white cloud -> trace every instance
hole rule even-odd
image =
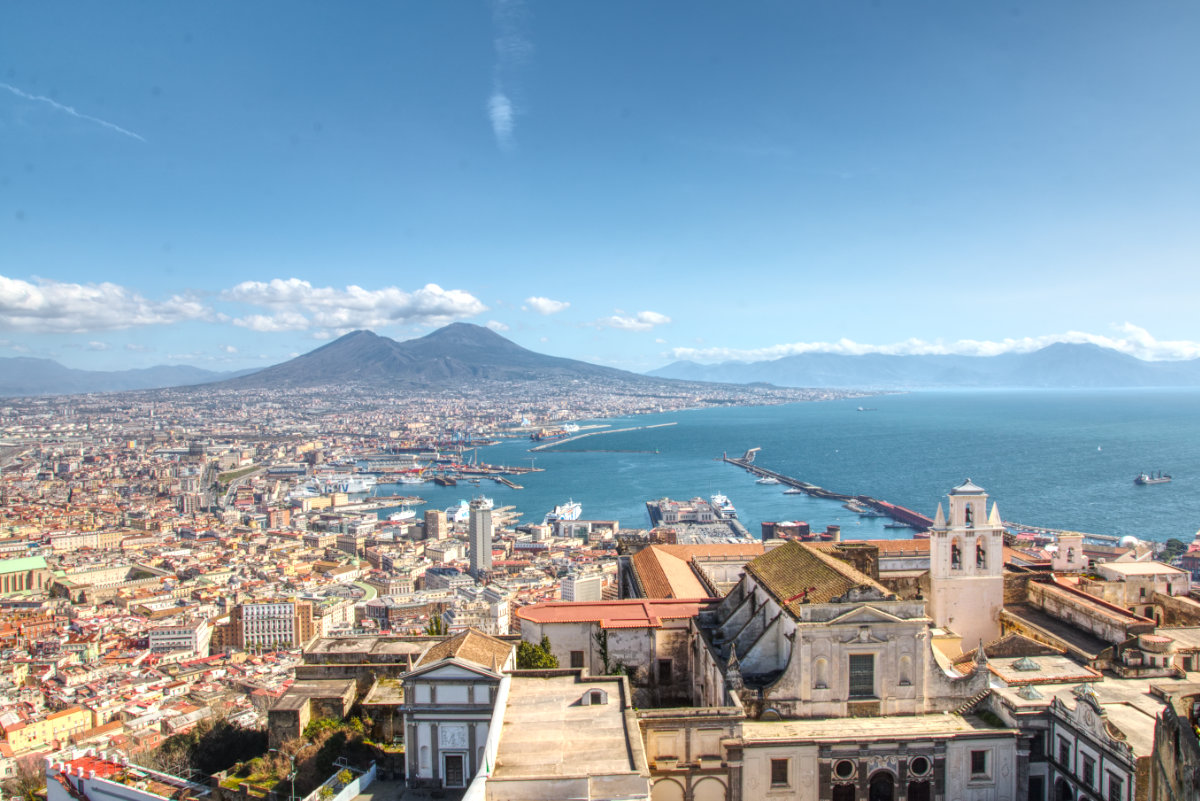
[[[376,328],[394,324],[421,324],[440,325],[482,313],[488,308],[474,296],[464,290],[447,290],[433,283],[411,292],[392,287],[370,290],[354,285],[341,289],[330,287],[315,287],[302,279],[290,278],[266,282],[246,281],[221,294],[223,300],[266,308],[270,314],[250,314],[234,319],[234,324],[257,331],[273,332],[314,329],[325,337],[359,328]]]
[[[503,92],[496,90],[490,97],[488,101],[488,112],[494,134],[499,145],[504,149],[509,149],[513,146],[514,121],[515,114],[511,100]]]
[[[238,348],[235,346],[226,344],[219,347],[221,351],[227,354],[235,354],[238,352]]]
[[[493,0],[493,17],[495,58],[492,71],[493,88],[487,102],[487,111],[493,133],[501,150],[508,151],[514,147],[515,122],[517,111],[513,98],[513,86],[520,86],[517,80],[519,71],[529,60],[533,48],[525,33],[525,8],[521,0]]]
[[[496,332],[506,332],[510,330],[509,326],[499,321],[491,320],[486,323],[486,327]]]
[[[74,333],[123,329],[140,326],[169,324],[187,320],[210,319],[214,316],[210,308],[195,298],[183,295],[175,295],[165,301],[152,301],[132,290],[113,283],[84,284],[59,282],[47,279],[37,279],[33,283],[0,275],[0,328],[41,332]]]
[[[672,318],[657,312],[651,311],[643,311],[631,316],[625,315],[619,310],[616,314],[596,321],[597,326],[633,331],[647,331],[659,325],[670,323]]]
[[[140,135],[105,120],[82,113],[71,107],[44,96],[31,94],[9,84],[0,82],[0,87],[21,98],[46,104],[57,110],[77,118],[95,123],[105,128],[142,142],[146,142],[145,138]]]
[[[142,344],[132,343],[126,343],[124,347],[126,351],[137,352],[147,352],[151,350],[151,348]]]
[[[93,340],[88,342],[86,348],[90,351],[105,351],[109,350],[111,346],[105,342]]]
[[[570,303],[566,301],[560,301],[538,296],[534,296],[526,299],[521,310],[531,310],[542,315],[550,315],[561,312],[569,307]]]
[[[1158,361],[1180,360],[1200,357],[1200,342],[1181,340],[1158,340],[1145,329],[1127,322],[1114,327],[1115,335],[1099,335],[1076,331],[1031,337],[1009,338],[995,341],[963,339],[950,342],[924,340],[913,338],[885,345],[866,344],[843,338],[834,342],[802,342],[747,349],[717,347],[701,348],[678,347],[669,351],[674,359],[704,362],[741,361],[760,361],[807,353],[826,353],[846,355],[882,354],[893,355],[946,355],[993,356],[1008,353],[1027,353],[1058,343],[1092,344],[1111,349],[1145,360]]]

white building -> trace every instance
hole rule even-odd
[[[404,687],[404,723],[406,735],[407,772],[410,787],[416,785],[457,788],[466,787],[484,764],[484,755],[494,708],[510,680],[504,673],[515,666],[515,649],[511,644],[469,630],[429,648],[415,668],[400,677]]]
[[[286,601],[282,602],[241,604],[235,611],[234,625],[240,628],[241,648],[266,648],[302,646],[314,637],[312,606],[308,601]]]
[[[207,620],[200,619],[181,624],[159,626],[150,630],[148,639],[151,652],[158,654],[176,651],[189,651],[202,656],[207,656],[213,628]]]
[[[468,528],[470,573],[477,578],[491,571],[492,567],[492,543],[494,532],[491,506],[480,498],[470,502]]]
[[[596,572],[572,573],[563,578],[561,585],[561,600],[566,601],[600,601],[602,598],[603,574]]]

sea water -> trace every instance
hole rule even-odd
[[[951,488],[968,477],[987,490],[1006,521],[1159,541],[1174,537],[1190,541],[1200,524],[1200,391],[1173,390],[924,392],[835,401],[760,407],[714,408],[595,421],[613,428],[675,422],[673,426],[590,437],[532,453],[529,439],[512,439],[478,451],[479,462],[539,467],[545,471],[512,477],[524,489],[512,490],[485,479],[479,486],[381,485],[375,492],[420,495],[430,508],[445,508],[479,494],[494,499],[496,507],[514,505],[524,523],[537,522],[556,505],[572,499],[583,504],[583,519],[618,520],[623,527],[647,528],[646,500],[664,497],[680,499],[723,493],[733,502],[744,525],[757,537],[762,521],[804,520],[816,531],[837,523],[846,538],[900,538],[912,536],[909,530],[884,528],[887,518],[862,518],[833,501],[784,494],[783,485],[759,485],[748,472],[720,461],[721,454],[737,455],[758,446],[758,465],[841,493],[864,494],[904,506],[931,517]],[[1136,486],[1132,479],[1142,470],[1172,474],[1172,483]]]

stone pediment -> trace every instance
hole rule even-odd
[[[408,682],[417,679],[426,680],[449,679],[494,679],[499,678],[498,674],[470,662],[452,657],[448,657],[440,661],[421,666],[403,675],[402,678]]]
[[[912,622],[896,616],[872,606],[865,605],[857,607],[826,622],[825,625],[865,625],[875,623],[908,623]]]

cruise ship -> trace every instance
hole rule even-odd
[[[469,522],[470,503],[466,500],[460,500],[457,506],[448,507],[445,511],[448,521],[461,524]],[[495,508],[493,499],[481,497],[477,499],[483,502],[484,508],[489,509]]]
[[[374,476],[366,475],[331,474],[321,477],[321,487],[324,492],[340,492],[350,494],[369,492],[376,484],[377,480]]]
[[[734,505],[724,494],[718,493],[710,496],[710,502],[716,516],[720,519],[726,520],[737,519],[737,514]]]
[[[571,521],[580,519],[582,511],[581,503],[569,500],[567,504],[559,505],[546,515],[544,519],[544,524],[550,524],[556,521]]]

